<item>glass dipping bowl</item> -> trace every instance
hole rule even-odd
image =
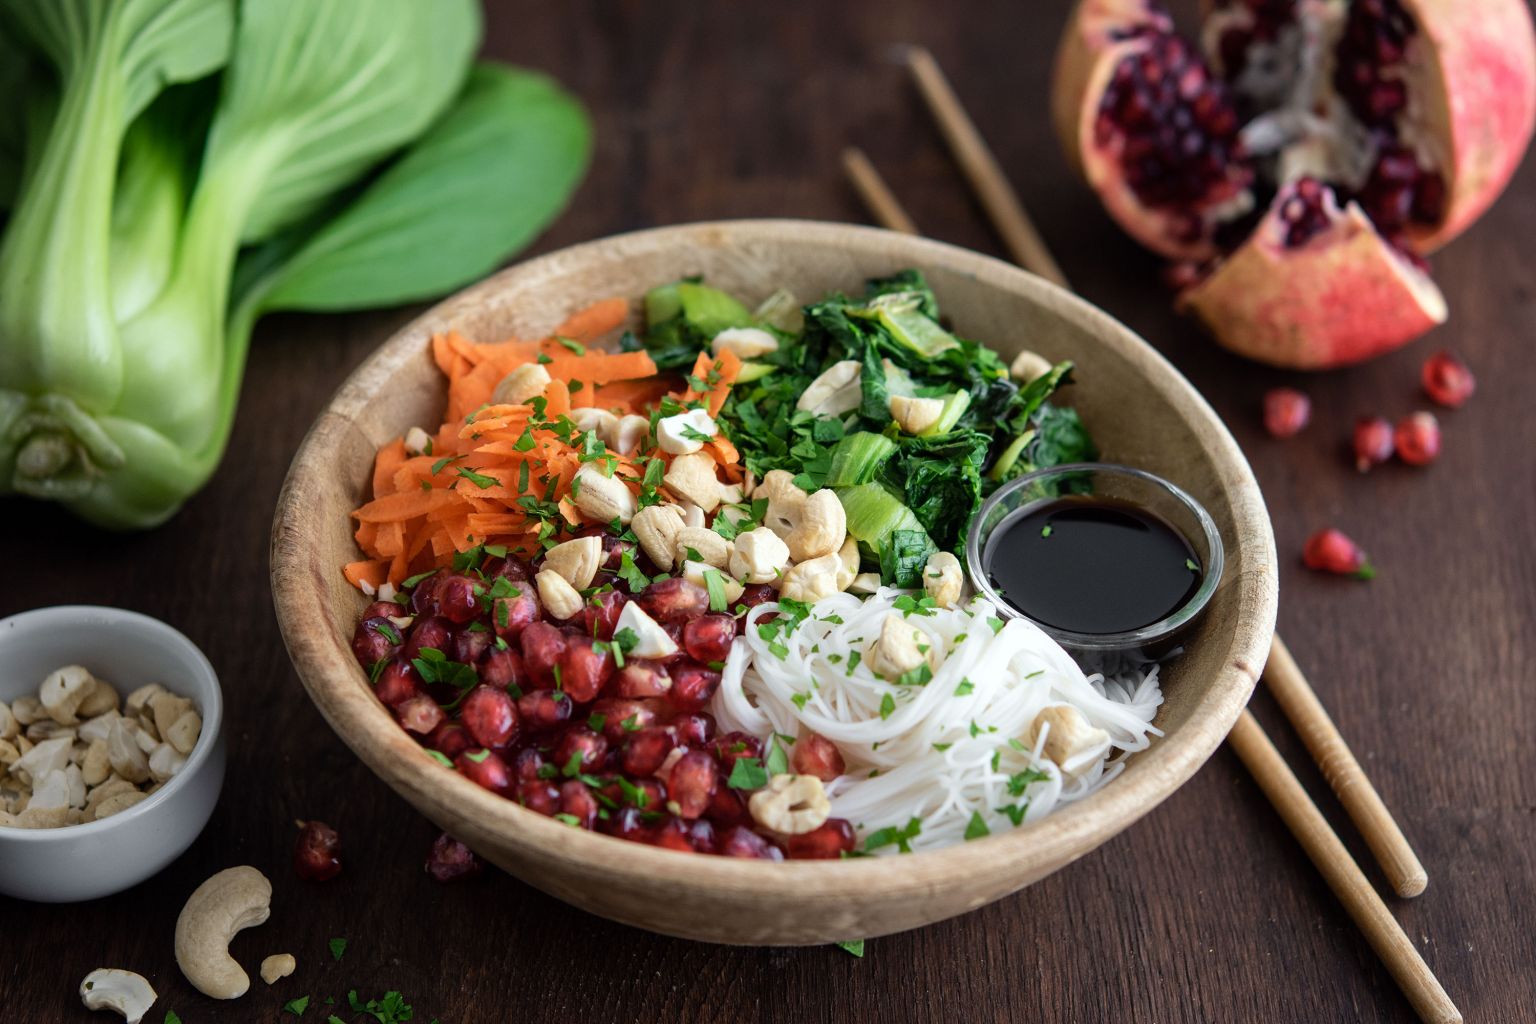
[[[1178,647],[1187,631],[1196,623],[1219,585],[1224,565],[1223,545],[1216,525],[1204,508],[1183,489],[1149,472],[1111,463],[1076,463],[1040,469],[1009,482],[984,501],[973,520],[965,544],[966,568],[975,591],[996,604],[1002,616],[1030,620],[1068,650],[1085,654],[1123,654],[1160,659]],[[1068,494],[1114,499],[1139,506],[1159,516],[1182,534],[1199,559],[1203,574],[1200,586],[1186,602],[1162,620],[1134,630],[1110,633],[1081,633],[1063,629],[1029,618],[994,591],[982,560],[994,530],[1018,510],[1053,501]]]

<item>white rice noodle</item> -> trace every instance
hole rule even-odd
[[[908,842],[913,851],[961,842],[976,813],[992,833],[1014,826],[1006,806],[1027,821],[1039,819],[1061,804],[1083,798],[1123,770],[1126,755],[1146,748],[1159,731],[1151,723],[1162,700],[1155,664],[1087,676],[1059,645],[1033,624],[1016,618],[1000,624],[993,604],[979,597],[966,607],[909,614],[907,621],[926,636],[940,660],[926,685],[903,685],[878,678],[867,665],[869,647],[903,591],[884,588],[866,599],[842,593],[815,603],[810,616],[788,635],[762,636],[759,625],[779,608],[770,602],[749,611],[745,635],[732,647],[712,709],[722,730],[738,729],[765,738],[775,732],[791,738],[810,731],[834,741],[844,756],[847,774],[827,785],[834,816],[848,819],[862,838],[888,826],[903,829],[916,817],[922,831]],[[1112,739],[1103,756],[1069,779],[1039,754],[1043,734],[1031,750],[1022,742],[1039,711],[1050,704],[1071,704]],[[888,695],[896,707],[883,719],[879,710]],[[1041,779],[1015,778],[1030,769],[1045,774]],[[848,670],[856,652],[861,663]],[[897,852],[896,844],[876,851]]]

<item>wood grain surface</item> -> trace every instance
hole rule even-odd
[[[1051,136],[1045,99],[1051,53],[1068,5],[1063,0],[740,5],[623,2],[490,3],[487,53],[551,70],[584,96],[598,119],[597,162],[574,207],[537,250],[648,225],[751,215],[862,219],[838,162],[844,144],[862,145],[929,235],[1001,254],[893,54],[898,43],[920,40],[934,51],[1076,287],[1160,347],[1218,407],[1253,462],[1274,518],[1282,565],[1281,633],[1421,854],[1431,881],[1421,898],[1388,902],[1470,1021],[1525,1021],[1536,1006],[1536,751],[1530,665],[1536,649],[1536,418],[1530,414],[1536,293],[1529,262],[1536,231],[1536,166],[1527,165],[1493,213],[1434,260],[1452,320],[1420,344],[1360,368],[1315,378],[1263,370],[1224,354],[1170,312],[1152,261],[1118,233],[1070,176]],[[663,939],[578,912],[498,873],[444,888],[420,871],[433,830],[336,740],[302,692],[279,641],[267,584],[267,536],[278,489],[298,440],[348,371],[417,309],[357,316],[271,318],[259,328],[229,456],[211,485],[166,529],[131,538],[94,535],[41,506],[0,502],[6,572],[0,614],[69,600],[124,605],[164,618],[199,642],[222,675],[229,707],[230,783],[205,835],[165,873],[129,893],[69,909],[0,900],[0,1019],[50,1022],[88,1021],[74,987],[95,966],[138,968],[163,994],[149,1021],[278,1021],[286,999],[315,996],[304,1020],[325,1020],[324,997],[402,990],[420,1022],[696,1021],[991,1020],[1186,1022],[1412,1020],[1410,1008],[1232,754],[1223,751],[1157,811],[1085,859],[1014,897],[945,924],[871,942],[862,961],[834,948],[754,951]],[[297,974],[230,1005],[204,1000],[179,977],[170,952],[175,915],[189,891],[212,871],[239,862],[264,866],[277,888],[272,921],[237,938],[232,949],[251,968],[269,952],[295,953]],[[1445,454],[1426,470],[1389,465],[1361,479],[1342,454],[1350,424],[1365,412],[1395,416],[1419,407],[1418,365],[1437,346],[1458,349],[1478,373],[1480,391],[1464,410],[1444,413]],[[1304,536],[1322,525],[1340,525],[1368,547],[1382,574],[1368,585],[1311,575],[1297,561]],[[301,885],[286,868],[295,816],[331,820],[347,841],[347,871],[330,885]],[[1262,688],[1253,709],[1359,860],[1370,856]],[[1263,390],[1282,383],[1304,386],[1315,402],[1313,425],[1288,443],[1267,439],[1257,417]],[[340,963],[326,949],[333,936],[350,940]]]

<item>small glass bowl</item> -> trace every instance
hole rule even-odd
[[[965,544],[966,567],[975,590],[997,605],[1004,617],[1029,619],[1069,651],[1087,654],[1123,653],[1150,658],[1163,657],[1180,645],[1182,637],[1198,620],[1220,583],[1224,565],[1223,545],[1215,523],[1203,507],[1183,489],[1151,473],[1121,465],[1102,463],[1075,463],[1037,470],[1007,483],[984,502],[972,522]],[[1204,572],[1200,586],[1186,603],[1162,620],[1139,629],[1105,634],[1072,632],[1039,622],[1020,612],[992,588],[982,558],[994,530],[1015,511],[1039,503],[1054,501],[1066,493],[1116,499],[1142,507],[1164,519],[1183,535],[1199,559]]]

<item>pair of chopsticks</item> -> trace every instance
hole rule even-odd
[[[1245,708],[1227,739],[1424,1021],[1442,1024],[1462,1021],[1461,1014],[1253,715]],[[1401,897],[1418,896],[1427,886],[1427,873],[1278,634],[1274,638],[1263,678],[1362,835],[1394,891]],[[970,185],[1014,260],[1026,269],[1065,288],[1071,287],[981,136],[929,52],[914,46],[905,56],[908,69]],[[843,154],[846,173],[877,221],[887,228],[918,235],[917,228],[863,152],[851,148]]]

